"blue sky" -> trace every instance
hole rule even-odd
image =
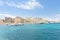
[[[0,0],[0,15],[1,17],[6,16],[14,17],[15,16],[27,17],[31,17],[29,16],[34,17],[46,18],[59,19],[60,15],[60,0]]]

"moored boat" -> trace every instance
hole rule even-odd
[[[15,24],[6,24],[9,26],[21,26],[25,24],[21,23],[15,23],[17,24],[13,23]]]

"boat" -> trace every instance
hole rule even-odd
[[[13,23],[15,24],[6,24],[9,26],[21,26],[25,24],[21,23],[15,23],[17,24]]]
[[[18,24],[13,25],[15,26],[21,26],[25,24],[22,23],[18,23]]]

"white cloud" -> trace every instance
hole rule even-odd
[[[30,10],[35,8],[35,7],[39,8],[37,7],[42,8],[43,8],[42,4],[38,2],[35,0],[30,0],[24,3],[16,4],[13,2],[8,3],[10,2],[6,2],[7,5],[13,7],[25,9]]]
[[[60,20],[60,14],[56,14],[55,13],[54,18],[46,18],[47,20],[52,21],[59,22]]]
[[[9,1],[5,2],[1,0],[0,1],[0,5],[4,5],[5,4],[9,6],[19,8],[29,10],[36,8],[43,8],[42,4],[38,2],[35,0],[28,0],[28,1],[23,3],[19,2],[20,4],[12,2],[7,2]]]
[[[34,7],[38,7],[42,8],[42,5],[34,0],[35,1],[31,0],[33,1],[27,1],[25,4],[17,5],[18,8],[29,9],[33,9]]]
[[[60,14],[59,13],[55,15],[55,18],[59,20],[60,20]]]
[[[55,15],[58,17],[60,17],[60,14]]]
[[[0,16],[5,17],[9,17],[14,18],[16,17],[6,13],[0,13]]]
[[[13,2],[5,2],[5,4],[7,4],[9,6],[13,7],[14,6],[15,8],[16,4]]]

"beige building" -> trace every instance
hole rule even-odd
[[[9,17],[5,17],[4,21],[2,22],[7,23],[14,23],[14,19]]]
[[[17,16],[16,18],[15,16],[15,23],[24,23],[24,19],[22,18]]]
[[[25,18],[25,23],[31,23],[32,22],[32,18]]]
[[[42,18],[34,18],[34,21],[32,22],[37,23],[41,23],[42,22]]]
[[[3,24],[3,20],[0,19],[0,24]]]
[[[30,17],[25,19],[25,23],[41,23],[42,22],[42,18],[34,18]]]

